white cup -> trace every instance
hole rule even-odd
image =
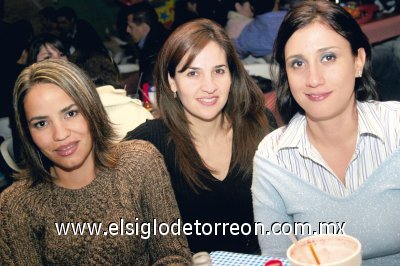
[[[313,255],[309,244],[311,244],[318,258],[320,263],[319,265],[332,266],[360,266],[362,261],[361,254],[361,243],[355,238],[348,235],[323,234],[321,235],[315,235],[303,238],[296,243],[291,245],[288,249],[286,254],[292,266],[318,265]]]

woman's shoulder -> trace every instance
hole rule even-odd
[[[305,125],[306,121],[304,115],[296,114],[291,120],[288,125],[285,125],[276,129],[270,133],[261,141],[259,145],[256,153],[265,157],[270,157],[276,155],[280,149],[291,147],[295,147],[298,145],[301,138],[302,131],[301,130]]]
[[[154,145],[148,141],[140,140],[130,140],[118,143],[115,148],[115,153],[117,160],[115,167],[111,170],[115,176],[117,176],[119,180],[126,180],[121,182],[124,184],[135,184],[142,187],[144,179],[150,179],[156,183],[162,181],[160,177],[161,169],[165,166],[163,157]]]
[[[35,185],[37,186],[32,186],[30,182],[26,180],[19,180],[21,181],[16,181],[10,186],[6,189],[0,194],[0,214],[7,210],[11,212],[15,213],[24,209],[25,209],[25,206],[33,207],[32,205],[36,201],[35,198],[40,197],[45,197],[40,188],[42,187],[41,184]]]
[[[141,124],[131,131],[126,134],[125,140],[139,139],[150,140],[161,134],[164,134],[168,132],[168,129],[165,124],[161,119],[153,119],[151,120],[147,120],[143,123]]]
[[[286,125],[276,129],[271,132],[265,136],[259,144],[256,153],[259,154],[263,154],[263,155],[276,153],[278,149],[280,140],[286,129]]]
[[[139,139],[134,139],[132,140],[128,140],[119,142],[114,148],[115,154],[116,154],[118,159],[121,160],[122,158],[126,159],[130,158],[133,159],[138,158],[142,158],[148,156],[153,156],[158,153],[158,151],[152,143],[148,141]]]
[[[391,127],[400,128],[400,102],[396,101],[388,101],[384,102],[376,101],[369,101],[367,102],[358,102],[357,104],[358,110],[360,114],[362,119],[365,120],[365,123],[373,124],[381,126],[383,128]]]
[[[373,109],[377,112],[384,114],[389,113],[399,113],[400,111],[400,102],[398,101],[370,101],[366,102],[359,102],[358,105],[365,108]]]

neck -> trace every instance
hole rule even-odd
[[[195,142],[208,143],[212,143],[222,135],[226,135],[229,132],[230,126],[227,120],[222,121],[224,115],[220,114],[217,118],[211,121],[204,121],[200,120],[192,121],[189,127],[190,131],[194,138]]]
[[[69,169],[67,170],[56,166],[51,169],[51,172],[54,177],[54,183],[58,186],[69,189],[79,189],[84,187],[90,184],[96,177],[96,170],[94,160],[94,156],[93,152],[88,155],[92,158],[87,158],[87,161],[77,168],[72,170]]]
[[[307,134],[310,140],[314,145],[317,144],[327,146],[332,146],[337,147],[337,145],[341,145],[349,141],[357,138],[358,130],[358,117],[356,103],[349,110],[341,115],[329,120],[323,121],[316,121],[308,117],[307,118]]]

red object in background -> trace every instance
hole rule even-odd
[[[356,21],[360,24],[364,24],[372,20],[374,15],[378,10],[378,6],[374,4],[364,4],[357,7],[360,13],[360,18],[356,19]]]
[[[265,264],[265,266],[283,266],[283,264],[281,260],[275,259],[274,259],[267,261]]]
[[[149,97],[149,87],[150,87],[149,83],[145,82],[147,83],[143,83],[142,87],[143,99],[143,105],[146,109],[150,111],[152,110],[152,106]]]

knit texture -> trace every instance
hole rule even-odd
[[[0,195],[0,262],[9,265],[138,265],[172,265],[189,264],[190,252],[184,235],[166,235],[154,234],[152,226],[146,227],[151,235],[143,234],[144,238],[150,235],[149,239],[142,239],[140,233],[135,230],[134,223],[151,222],[156,218],[158,223],[164,222],[170,224],[180,218],[179,212],[172,190],[169,177],[161,155],[150,143],[142,141],[133,141],[118,144],[115,149],[118,160],[116,167],[97,173],[96,179],[83,188],[74,190],[62,188],[48,182],[31,187],[24,181],[18,181]],[[100,235],[90,235],[87,230],[83,235],[58,235],[55,222],[102,222]],[[119,226],[117,235],[104,234],[110,223],[120,224],[121,219],[133,223],[134,234],[127,236],[127,230],[123,236]]]

